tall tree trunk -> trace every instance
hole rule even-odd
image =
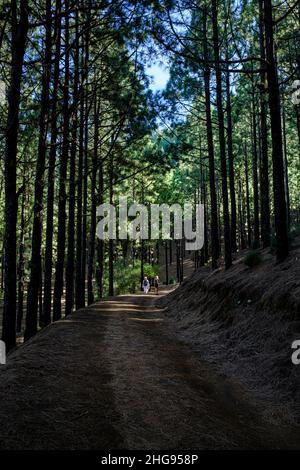
[[[231,214],[230,226],[231,234],[231,249],[234,254],[237,250],[237,244],[236,240],[237,230],[236,197],[235,192],[234,169],[233,140],[232,137],[232,108],[231,101],[230,78],[230,73],[227,66],[226,77],[226,93],[227,115],[227,137],[228,159],[228,166],[229,186],[230,192]],[[227,60],[229,58],[227,52]]]
[[[141,247],[140,256],[141,265],[140,276],[140,287],[141,291],[143,291],[144,271],[145,251],[145,242],[143,238],[141,238],[140,243]],[[144,204],[144,180],[142,175],[141,194],[142,204]],[[133,201],[135,198],[135,184],[133,187],[134,191],[133,196]]]
[[[82,308],[82,238],[82,199],[83,177],[83,150],[84,141],[83,143],[84,133],[84,114],[85,104],[83,86],[83,75],[81,81],[82,86],[80,104],[80,114],[79,147],[78,161],[77,184],[77,210],[76,233],[76,269],[75,292],[75,297],[76,309]],[[82,65],[84,62],[82,59]]]
[[[243,195],[242,189],[242,185],[241,178],[239,178],[238,183],[238,202],[239,222],[240,243],[240,246],[241,250],[242,250],[246,248],[245,232],[245,224],[243,208],[243,202],[242,193]]]
[[[270,222],[270,206],[269,173],[268,146],[267,110],[266,95],[266,73],[264,69],[260,73],[260,117],[261,139],[261,159],[260,184],[261,206],[261,235],[263,247],[268,247],[270,244],[271,227]],[[262,59],[265,60],[265,40],[264,25],[263,0],[259,0],[259,6],[260,18],[259,22],[260,54]]]
[[[298,146],[299,166],[299,170],[300,168],[300,104],[296,104],[296,114],[297,126],[298,142]],[[297,58],[298,74],[298,80],[300,80],[300,55],[299,53]],[[300,29],[300,1],[298,4],[298,23]]]
[[[94,114],[94,141],[93,158],[92,167],[91,190],[91,196],[92,200],[91,209],[91,213],[90,234],[89,239],[88,262],[88,305],[92,304],[94,301],[93,283],[94,269],[95,240],[96,226],[96,217],[97,201],[96,186],[97,172],[98,156],[99,134],[99,123],[100,103],[98,104],[96,95],[97,89],[95,93]]]
[[[218,211],[216,190],[215,177],[214,145],[213,140],[213,135],[211,113],[210,79],[210,69],[208,65],[204,69],[205,98],[206,116],[207,144],[208,148],[209,168],[210,198],[210,207],[211,229],[211,240],[212,262],[212,270],[217,268],[220,251],[218,219]],[[208,59],[207,30],[207,12],[205,8],[204,13],[204,54],[204,58],[207,64]]]
[[[202,158],[201,139],[200,140],[200,176],[198,196],[195,192],[195,204],[200,203],[204,205],[204,221],[203,219],[204,227],[204,243],[202,248],[200,251],[200,266],[204,266],[208,259],[208,248],[207,225],[207,213],[206,209],[207,205],[206,194],[206,184]],[[195,254],[195,260],[198,260],[199,256],[198,250]],[[196,266],[197,268],[197,261]]]
[[[180,241],[181,251],[181,270],[180,275],[181,273],[180,279],[180,283],[184,282],[183,281],[184,275],[184,265],[185,247],[185,239],[181,239]]]
[[[168,285],[169,283],[169,271],[168,254],[168,244],[166,239],[165,241],[165,284]]]
[[[179,284],[180,280],[180,255],[179,246],[179,242],[180,241],[176,240],[176,265],[177,281]]]
[[[114,294],[114,240],[110,238],[108,241],[108,247],[109,267],[109,271],[108,275],[109,277],[108,281],[109,281],[108,285],[109,291],[109,296],[113,296]],[[113,167],[113,157],[111,153],[109,160],[109,198],[111,206],[113,203],[113,190],[114,192],[113,183],[114,178]]]
[[[88,156],[89,134],[88,132],[89,128],[89,110],[88,83],[89,56],[90,36],[90,29],[91,28],[87,27],[85,41],[85,59],[86,81],[86,94],[85,121],[84,154],[84,167],[83,190],[83,211],[82,234],[82,282],[81,293],[82,297],[81,301],[81,305],[85,307],[86,276],[87,244],[87,203],[88,193],[87,195],[88,187]],[[90,22],[91,6],[91,1],[88,1],[87,26]]]
[[[74,304],[74,278],[75,256],[75,204],[76,192],[75,188],[76,166],[76,157],[78,138],[77,140],[78,114],[78,105],[79,95],[78,91],[79,81],[79,13],[77,8],[76,10],[75,27],[75,46],[74,69],[73,100],[72,135],[70,154],[69,185],[69,201],[68,224],[67,264],[66,269],[66,299],[65,316],[71,314]]]
[[[89,7],[85,21],[85,32],[81,46],[82,51],[81,62],[81,97],[80,101],[79,146],[77,184],[77,210],[76,233],[76,267],[75,290],[75,297],[76,309],[83,308],[85,301],[85,278],[86,242],[85,238],[86,232],[86,216],[85,212],[86,200],[86,193],[85,172],[88,145],[87,138],[87,127],[88,101],[87,94],[89,54],[90,15],[90,9]],[[82,0],[82,6],[85,4]]]
[[[87,27],[86,33],[82,41],[81,47],[82,51],[81,64],[81,97],[80,102],[79,145],[78,167],[77,180],[77,210],[76,233],[76,268],[75,291],[75,297],[76,309],[82,308],[84,305],[84,283],[83,274],[85,271],[83,264],[84,257],[83,253],[85,242],[83,238],[84,220],[83,208],[84,196],[83,192],[84,186],[84,178],[85,154],[86,146],[85,142],[86,132],[86,126],[87,100],[86,96],[87,92],[86,84],[87,80],[88,63],[89,57],[89,27]],[[88,21],[89,13],[84,24],[88,25]]]
[[[225,136],[224,115],[222,97],[222,77],[220,65],[219,35],[218,28],[218,17],[217,0],[212,0],[212,12],[213,34],[214,53],[216,68],[216,95],[218,116],[219,128],[220,157],[221,163],[222,187],[223,211],[224,237],[225,265],[226,270],[232,266],[231,242],[230,223],[229,219],[228,200],[227,169],[226,155]]]
[[[5,222],[4,245],[4,277],[5,281],[3,311],[3,323],[2,338],[6,345],[7,352],[16,345],[16,233],[17,211],[18,202],[16,191],[16,164],[19,122],[20,93],[21,87],[22,70],[24,59],[26,41],[28,29],[28,4],[27,0],[20,0],[20,16],[18,22],[16,0],[11,0],[11,49],[12,59],[10,75],[10,83],[8,91],[8,103],[6,137],[4,162],[5,166]]]
[[[299,151],[298,149],[299,155],[299,168],[300,166],[300,105],[298,105],[300,104],[296,105],[296,115],[297,125],[298,141]]]
[[[257,141],[256,118],[256,108],[255,103],[254,86],[252,92],[252,149],[253,147],[252,156],[252,164],[253,186],[253,191],[254,213],[254,242],[256,246],[258,246],[260,237],[259,230],[259,201],[258,178],[258,164]]]
[[[252,243],[252,238],[251,217],[250,205],[249,176],[248,159],[247,150],[247,146],[245,143],[245,168],[246,188],[246,201],[247,221],[247,233],[248,247],[251,247]]]
[[[47,133],[49,114],[49,93],[51,69],[51,35],[52,31],[51,8],[51,0],[46,0],[45,30],[45,44],[43,68],[42,79],[42,86],[39,123],[39,139],[37,161],[36,165],[35,186],[33,216],[32,245],[30,269],[30,279],[28,287],[27,300],[26,326],[24,338],[26,340],[36,334],[37,330],[38,297],[42,287],[42,274],[41,255],[42,233],[43,206],[45,165],[47,145]],[[41,326],[44,323],[41,317]]]
[[[289,185],[288,164],[288,157],[287,144],[286,127],[286,123],[285,106],[284,99],[282,99],[282,118],[283,140],[284,162],[284,167],[285,189],[286,200],[287,214],[287,224],[289,230],[290,228],[290,196]]]
[[[104,251],[104,241],[100,239],[97,239],[97,269],[96,273],[98,292],[98,297],[100,300],[103,296],[103,273]],[[99,183],[98,192],[98,202],[100,206],[103,202],[104,185],[103,176],[103,164],[101,154],[101,145],[98,153],[100,153],[99,157],[99,168],[98,185]]]
[[[204,178],[203,187],[203,193],[204,213],[204,260],[206,264],[209,258],[209,253],[208,234],[208,222],[207,203],[207,184],[205,180]]]
[[[56,0],[55,21],[54,35],[55,41],[55,52],[54,63],[52,101],[51,118],[51,135],[49,156],[48,163],[47,194],[47,215],[46,232],[45,255],[44,282],[43,317],[44,326],[48,325],[51,321],[51,308],[52,286],[53,245],[53,226],[54,204],[54,175],[56,159],[58,130],[58,94],[60,67],[61,39],[61,0]]]
[[[24,258],[25,244],[24,236],[25,238],[25,203],[26,201],[25,178],[23,178],[23,183],[22,202],[21,207],[20,230],[19,257],[17,271],[18,279],[18,294],[17,317],[17,324],[16,329],[17,333],[20,333],[22,328],[23,315],[24,293],[24,272],[25,262]]]
[[[81,304],[84,308],[85,304],[85,287],[86,276],[87,244],[87,201],[88,195],[87,193],[88,189],[87,184],[88,186],[88,108],[88,93],[86,93],[86,104],[85,127],[84,150],[84,164],[83,187],[83,211],[82,234],[82,273],[81,277],[82,281],[81,293],[82,295]]]
[[[55,273],[55,277],[53,301],[53,321],[59,320],[61,317],[61,299],[63,292],[65,252],[66,228],[66,184],[67,168],[69,153],[69,84],[70,80],[69,59],[69,16],[68,12],[69,8],[69,0],[65,0],[64,6],[65,8],[65,18],[64,22],[65,30],[65,68],[63,94],[63,139],[61,155],[59,179],[59,193],[58,216],[57,245],[57,255]]]
[[[268,84],[268,92],[270,115],[271,124],[272,142],[273,178],[274,205],[276,240],[276,249],[277,259],[280,263],[287,257],[289,250],[288,241],[287,218],[287,214],[285,197],[284,168],[282,141],[281,116],[280,107],[280,99],[278,83],[277,70],[274,54],[274,40],[273,21],[272,0],[264,0],[264,17],[266,44],[267,74]]]
[[[145,248],[145,244],[144,239],[141,239],[140,258],[141,263],[140,276],[140,288],[142,292],[143,290],[144,270],[144,266]]]

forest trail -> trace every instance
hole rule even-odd
[[[66,320],[59,321],[46,328],[31,340],[10,354],[7,365],[0,368],[0,449],[111,449],[116,448],[139,449],[188,449],[275,448],[291,446],[292,439],[286,429],[277,429],[263,423],[255,407],[241,386],[213,372],[210,367],[174,336],[172,328],[162,311],[154,306],[155,296],[138,294],[117,297],[78,311]]]
[[[183,259],[183,279],[184,279],[190,276],[194,273],[195,269],[195,265],[191,255],[189,255]],[[168,274],[169,280],[173,278],[177,280],[177,273],[176,260],[172,260],[174,261],[170,264],[168,264]],[[163,259],[160,263],[159,272],[159,277],[162,282],[165,283],[166,277],[166,266],[164,261]]]

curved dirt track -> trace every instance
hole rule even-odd
[[[165,449],[223,449],[280,448],[293,447],[293,438],[288,429],[277,429],[262,422],[258,409],[241,386],[218,375],[174,335],[161,310],[154,308],[154,295],[123,296],[99,303],[77,312],[73,316],[49,326],[30,341],[10,354],[7,365],[0,368],[0,449]]]

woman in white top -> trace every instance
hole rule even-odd
[[[149,280],[148,280],[147,276],[145,276],[143,282],[143,289],[145,294],[148,294],[150,286]]]

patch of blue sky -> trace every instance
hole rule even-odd
[[[146,72],[150,79],[150,89],[155,92],[164,90],[170,77],[170,75],[168,67],[162,64],[157,62],[158,63],[154,63],[146,68]]]

